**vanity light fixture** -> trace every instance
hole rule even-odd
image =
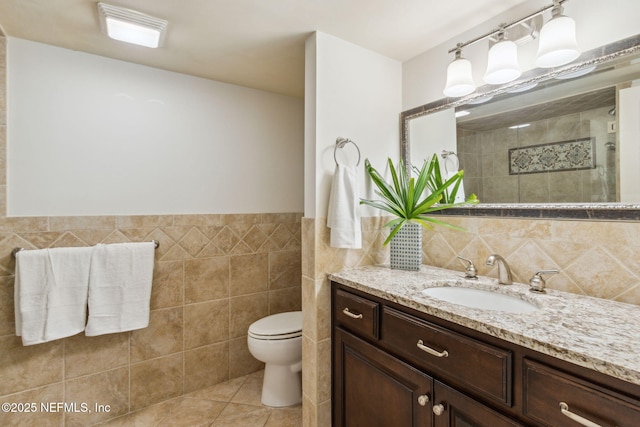
[[[455,49],[455,60],[447,67],[447,79],[446,86],[443,92],[447,97],[459,97],[467,95],[473,92],[477,88],[473,80],[471,62],[461,56],[461,48]]]
[[[162,44],[166,31],[168,21],[164,20],[129,9],[114,6],[99,2],[97,5],[102,31],[113,39],[152,48],[157,48]]]
[[[551,68],[560,66],[571,62],[577,58],[581,53],[577,45],[576,36],[575,21],[571,18],[562,14],[563,10],[560,0],[554,0],[552,11],[552,19],[545,24],[540,31],[538,51],[535,65],[542,68]]]
[[[498,34],[498,40],[490,49],[488,53],[488,63],[486,72],[482,80],[489,84],[503,84],[513,81],[519,77],[522,73],[518,63],[518,55],[516,43],[510,40],[505,39],[504,27]]]
[[[472,93],[476,87],[471,74],[471,62],[461,57],[461,49],[485,39],[490,38],[496,42],[488,52],[487,69],[483,79],[486,83],[498,85],[511,82],[523,75],[518,63],[517,50],[517,43],[506,38],[507,29],[520,25],[527,30],[527,36],[517,40],[520,44],[535,39],[539,34],[539,43],[536,66],[545,68],[556,67],[566,64],[576,59],[580,54],[576,41],[574,20],[562,14],[562,4],[569,0],[553,0],[552,4],[522,18],[506,24],[501,24],[498,28],[464,43],[458,43],[449,53],[455,52],[455,60],[447,67],[447,79],[444,94],[449,97],[460,97]],[[542,19],[541,15],[548,10],[552,10],[552,18],[544,25],[538,34],[537,28]]]

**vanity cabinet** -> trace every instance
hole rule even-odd
[[[334,383],[341,385],[335,389],[334,400],[334,417],[333,426],[365,427],[408,426],[406,427],[432,426],[431,411],[432,381],[431,377],[338,327],[334,334]]]
[[[640,426],[640,386],[623,381],[534,351],[340,284],[332,281],[332,367],[333,427],[374,426],[497,427],[516,426],[555,427]]]

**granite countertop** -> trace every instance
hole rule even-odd
[[[498,284],[497,279],[481,276],[476,280],[464,279],[464,273],[423,265],[420,271],[407,271],[391,269],[387,266],[370,266],[343,271],[329,275],[329,279],[344,285],[487,334],[524,347],[636,384],[640,385],[640,306],[547,289],[546,295],[529,292],[529,286],[517,283],[507,286]],[[512,313],[504,311],[477,309],[451,303],[425,295],[421,291],[428,287],[455,286],[489,290],[513,296],[536,305],[538,310],[526,313]]]

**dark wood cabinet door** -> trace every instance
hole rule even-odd
[[[338,328],[334,334],[334,363],[333,394],[334,414],[333,427],[427,427],[432,426],[432,379],[428,376],[347,332]]]
[[[490,409],[482,404],[438,381],[434,381],[434,427],[523,427],[519,423],[497,412]]]

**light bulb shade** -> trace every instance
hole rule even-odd
[[[473,80],[471,64],[469,60],[462,58],[457,58],[447,67],[447,79],[446,86],[443,92],[446,97],[460,97],[472,93],[476,87]]]
[[[567,64],[576,59],[580,54],[577,44],[576,37],[575,22],[572,18],[562,15],[558,15],[553,18],[542,27],[539,37],[539,43],[536,62],[536,66],[543,68],[552,68]]]
[[[488,54],[488,63],[486,72],[482,80],[489,84],[502,84],[510,82],[518,78],[522,73],[518,63],[517,46],[513,41],[507,40],[502,40],[491,47]]]

